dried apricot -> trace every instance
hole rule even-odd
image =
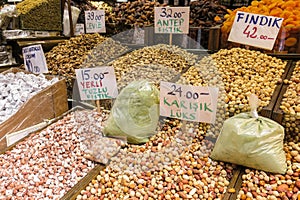
[[[297,44],[297,39],[293,37],[289,37],[291,38],[287,38],[285,41],[285,46],[290,47],[291,47]]]

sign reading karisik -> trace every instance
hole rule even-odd
[[[236,14],[228,39],[228,41],[239,43],[252,46],[269,50],[272,50],[276,39],[283,21],[283,18],[280,18],[272,16],[267,16],[249,13],[238,11]]]
[[[184,85],[161,81],[160,84],[160,115],[162,116],[181,119],[183,120],[200,122],[209,123],[215,123],[217,104],[218,92],[218,88],[214,87],[208,87],[194,86]]]
[[[155,7],[154,21],[155,25],[155,33],[182,34],[188,34],[189,30],[189,17],[190,7]]]
[[[113,67],[101,67],[97,68],[75,69],[77,82],[81,99],[82,100],[94,100],[107,99],[116,98],[118,94],[116,79]]]

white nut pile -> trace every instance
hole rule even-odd
[[[18,72],[15,73],[0,74],[0,92],[1,90],[0,97],[0,123],[1,123],[17,112],[22,105],[29,99],[36,94],[45,88],[53,84],[58,81],[58,78],[54,78],[48,81],[45,76],[41,74],[37,76],[33,74],[26,74],[23,72]]]
[[[284,83],[288,84],[288,88],[283,97],[280,108],[284,113],[284,116],[282,124],[285,128],[286,135],[286,139],[289,141],[300,141],[300,135],[299,137],[300,131],[300,61],[298,61],[294,69],[292,76],[290,80],[284,80]]]
[[[141,146],[133,145],[129,145],[113,158],[109,165],[93,180],[89,184],[77,197],[77,200],[86,199],[153,199],[221,199],[226,191],[233,174],[234,165],[212,161],[209,156],[214,143],[203,139],[202,135],[204,131],[190,124],[185,125],[176,120],[166,120],[161,127],[157,134],[151,138],[149,142]]]
[[[286,200],[300,200],[300,143],[289,142],[284,144],[284,149],[286,153],[288,168],[286,174],[282,175],[280,174],[266,173],[263,171],[248,169],[245,170],[245,174],[242,175],[243,183],[238,195],[238,200],[246,200],[250,199],[265,200],[275,200],[279,199]]]
[[[81,148],[80,137],[76,130],[86,122],[82,121],[83,124],[78,124],[72,112],[63,118],[40,132],[34,133],[11,149],[0,155],[0,199],[59,199],[69,190],[94,167],[94,163],[84,158],[84,153]]]

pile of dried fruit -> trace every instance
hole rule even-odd
[[[240,11],[271,16],[280,17],[284,18],[284,20],[273,50],[278,51],[286,51],[290,53],[295,53],[300,51],[298,47],[299,45],[300,33],[300,2],[292,0],[266,0],[256,1],[257,0],[251,2],[251,6],[239,8],[233,11],[229,14],[225,16],[226,20],[223,25],[221,29],[223,34],[222,39],[223,41],[227,41],[228,36],[232,26],[236,12]],[[233,44],[232,44],[228,44],[230,48]]]
[[[284,116],[282,124],[285,128],[286,134],[286,139],[289,141],[299,142],[300,140],[299,134],[300,132],[300,61],[298,61],[294,69],[292,76],[290,80],[284,80],[284,84],[285,83],[289,84],[287,90],[284,95],[281,104],[280,109],[284,112]]]

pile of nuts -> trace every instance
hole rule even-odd
[[[47,87],[53,84],[58,81],[58,78],[54,78],[49,80],[42,74],[37,76],[33,74],[25,74],[24,72],[10,73],[12,72],[4,74],[0,74],[0,92],[1,90],[0,99],[0,123],[1,123],[10,117],[17,112],[24,103],[33,96]]]
[[[115,59],[129,50],[128,47],[123,45],[117,41],[114,40],[110,38],[108,38],[102,42],[94,47],[89,53],[86,58],[86,59],[82,64],[84,69],[85,68],[101,67],[103,64]]]
[[[107,167],[94,179],[89,184],[77,197],[77,200],[98,198],[101,199],[111,199],[115,198],[124,199],[130,198],[137,199],[221,199],[226,191],[233,175],[234,165],[221,162],[212,161],[209,157],[213,144],[211,141],[203,140],[203,135],[205,131],[193,124],[187,124],[183,123],[178,120],[165,120],[159,127],[158,133],[150,139],[150,141],[143,145],[128,145],[128,147],[121,150],[117,156],[113,158]]]
[[[172,69],[167,71],[174,71],[179,73],[186,69],[195,64],[197,56],[175,46],[166,45],[160,44],[161,45],[156,45],[142,48],[129,53],[108,64],[114,67],[117,81],[122,80],[123,76],[127,76],[127,73],[132,71],[135,67],[139,67],[139,66],[143,67],[151,65],[154,66],[164,66],[164,68],[169,69]],[[160,75],[165,75],[165,72],[159,73],[160,68],[152,78],[151,80],[163,80],[167,77],[160,77]],[[138,74],[144,78],[150,77],[146,74]],[[126,81],[125,83],[121,83],[121,85],[128,84]]]
[[[21,22],[21,26],[23,29],[27,29],[43,31],[61,31],[62,29],[62,25],[61,21],[62,17],[61,8],[61,1],[59,0],[24,0],[16,5],[17,10],[20,15]]]
[[[300,28],[300,4],[298,1],[284,0],[280,1],[264,0],[259,1],[255,0],[256,1],[252,1],[250,6],[238,8],[225,16],[226,20],[223,24],[221,29],[223,34],[222,35],[222,41],[227,41],[235,16],[237,11],[259,14],[264,15],[284,18],[282,25],[274,46],[273,50],[281,52],[281,51],[291,53],[299,53],[300,49],[298,48],[299,44],[300,32],[299,26]],[[239,46],[239,44],[233,44],[227,43],[228,47]]]
[[[220,91],[226,93],[226,96],[223,96],[226,108],[225,117],[227,118],[239,113],[249,111],[250,109],[248,97],[251,93],[256,94],[260,100],[260,104],[258,111],[269,104],[273,93],[277,84],[281,82],[281,77],[285,69],[287,62],[277,58],[266,55],[257,51],[253,51],[239,48],[234,48],[229,50],[223,49],[214,54],[210,55],[211,58],[204,58],[200,63],[200,64],[190,68],[187,72],[182,75],[181,82],[193,85],[202,85],[204,81],[198,78],[206,77],[206,81],[211,80],[209,84],[212,85],[216,85],[220,87]],[[220,76],[222,80],[219,80]]]
[[[76,75],[74,70],[77,69],[82,68],[82,63],[86,60],[90,50],[91,50],[97,45],[103,42],[106,38],[97,34],[85,34],[74,37],[61,43],[60,43],[47,53],[45,55],[48,68],[50,74],[63,76],[66,80],[68,89],[72,89],[74,79]]]
[[[289,84],[287,90],[283,96],[283,97],[280,108],[284,113],[284,116],[282,124],[285,128],[286,135],[286,139],[289,141],[293,141],[298,142],[300,141],[299,132],[300,134],[300,61],[297,62],[290,80],[284,80],[284,84],[285,83]]]
[[[87,160],[84,156],[81,142],[84,136],[78,133],[79,128],[85,125],[88,121],[78,121],[78,115],[85,119],[90,119],[97,118],[98,122],[106,118],[107,113],[88,112],[79,114],[72,112],[64,117],[60,120],[52,124],[42,131],[34,133],[19,143],[11,149],[0,155],[0,199],[58,199],[65,195],[68,191],[94,167],[94,162]],[[88,116],[82,116],[86,114]]]
[[[275,200],[280,199],[287,200],[291,199],[296,200],[300,199],[300,143],[289,142],[284,144],[284,149],[286,153],[287,162],[288,168],[286,174],[282,175],[280,174],[266,173],[263,171],[248,169],[245,170],[245,174],[242,175],[243,183],[238,195],[238,200],[255,199],[260,200],[266,199]]]

